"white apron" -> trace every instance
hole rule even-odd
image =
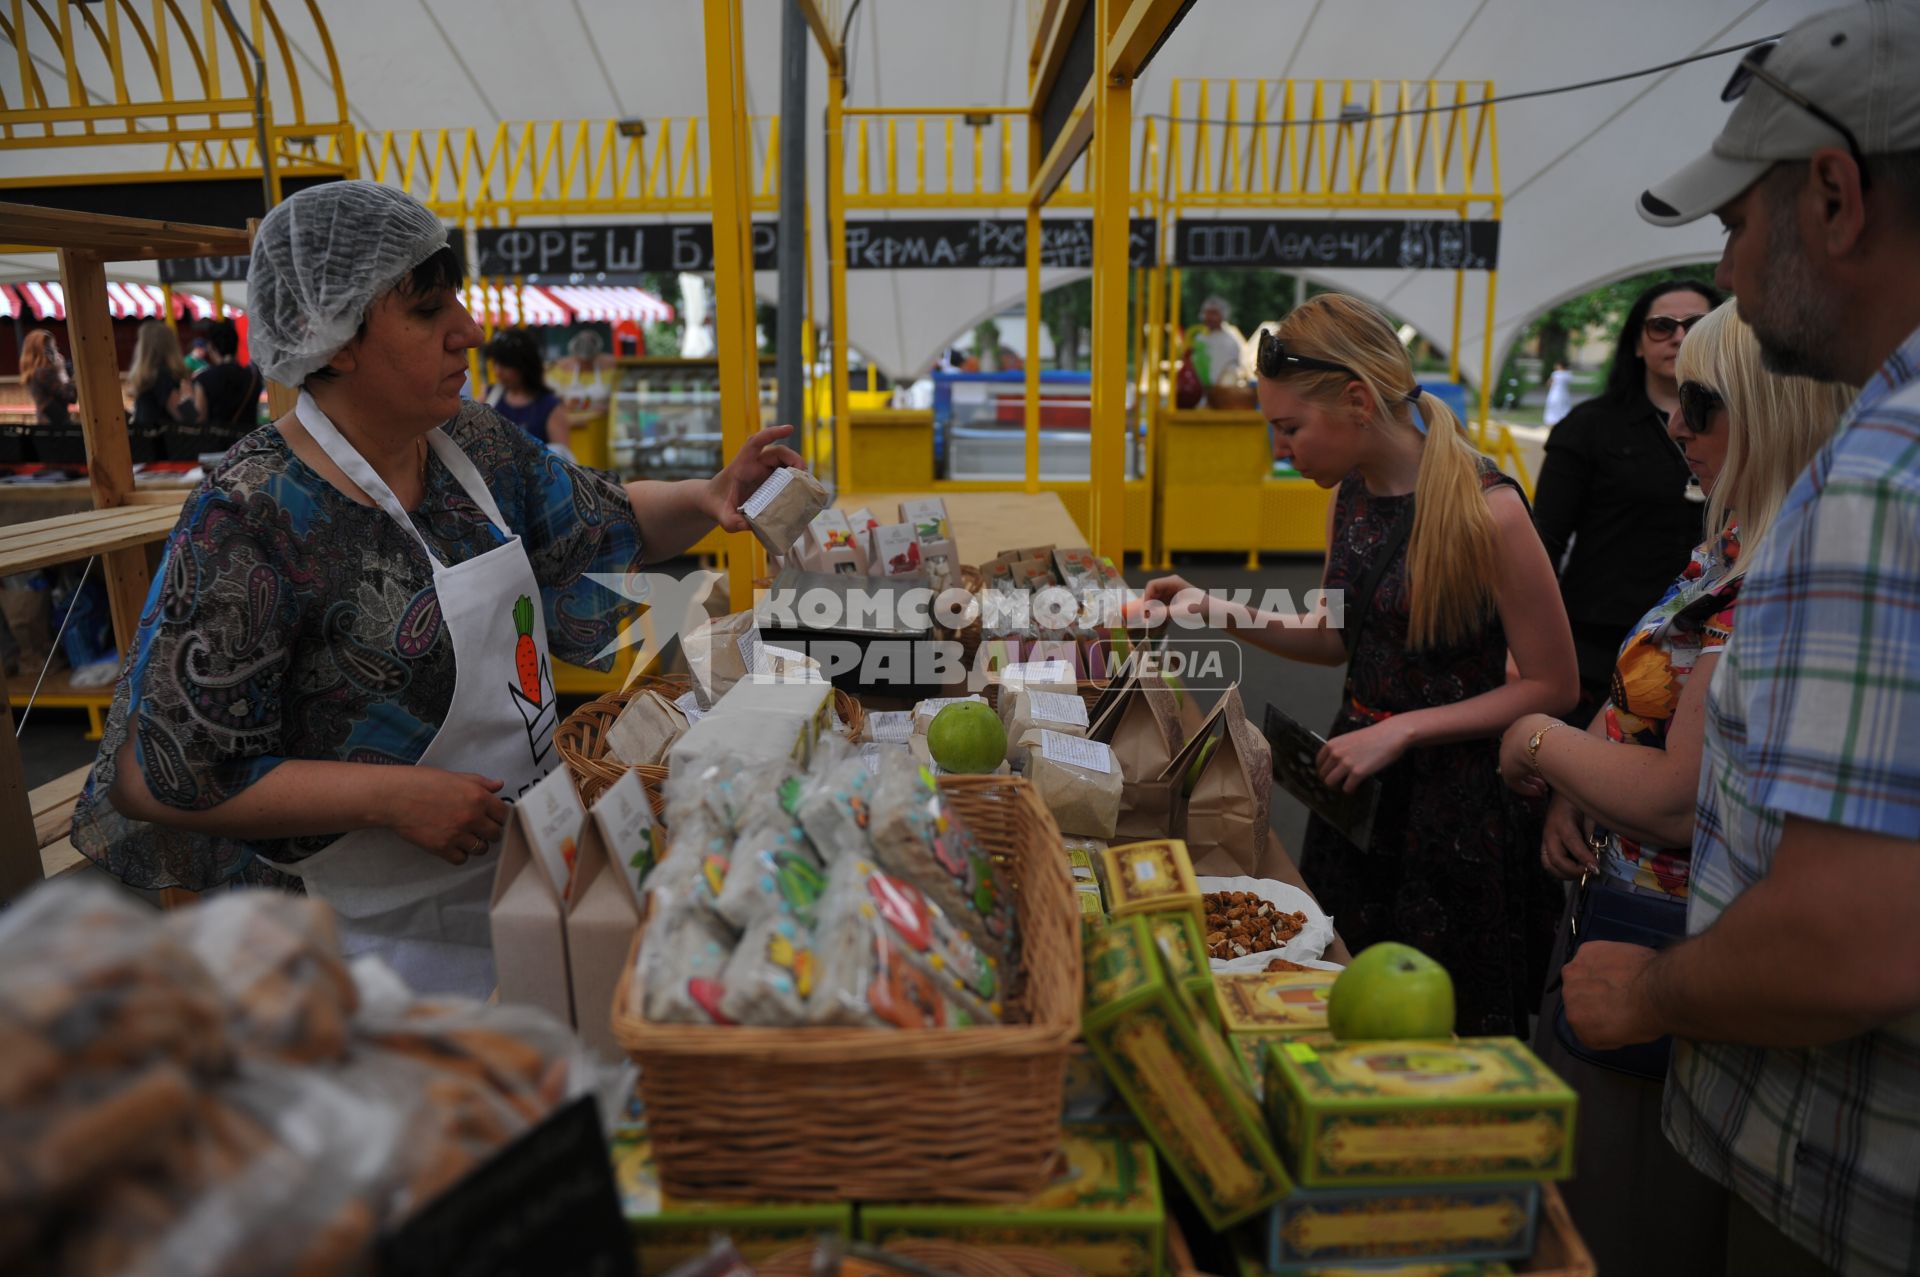
[[[433,583],[454,653],[456,683],[445,719],[417,764],[453,771],[471,772],[504,781],[500,796],[510,802],[553,769],[558,759],[552,739],[557,721],[540,590],[519,537],[512,534],[474,465],[439,427],[426,436],[431,449],[506,539],[503,545],[450,568],[439,561],[384,482],[304,392],[297,405],[298,419],[330,458],[420,544],[433,569]],[[309,892],[330,904],[339,917],[344,951],[350,956],[371,952],[385,959],[417,992],[486,998],[495,986],[488,908],[498,856],[482,853],[455,867],[388,830],[375,828],[349,832],[312,857],[278,867],[303,878]],[[523,691],[520,640],[531,639],[536,697]]]

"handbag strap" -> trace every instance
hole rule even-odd
[[[1410,503],[1402,511],[1387,534],[1382,553],[1361,580],[1354,592],[1355,602],[1351,617],[1343,627],[1342,637],[1349,659],[1353,655],[1366,620],[1369,616],[1378,587],[1410,536],[1413,509]]]

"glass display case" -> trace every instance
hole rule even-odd
[[[1011,480],[1025,477],[1025,376],[1018,371],[933,373],[935,445],[942,478],[961,480]],[[1040,374],[1039,477],[1044,481],[1085,481],[1090,475],[1091,380],[1088,372],[1046,370]],[[1126,476],[1132,480],[1143,475],[1137,399],[1132,383],[1127,384]]]
[[[614,390],[609,445],[612,468],[624,481],[642,478],[668,480],[709,477],[724,466],[721,426],[718,366],[716,360],[644,357],[620,359]],[[760,426],[773,425],[777,400],[771,357],[762,358],[759,388]]]

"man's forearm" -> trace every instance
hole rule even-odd
[[[625,488],[641,530],[645,561],[654,564],[683,554],[716,526],[711,480],[696,479],[679,481],[641,480],[626,483]]]

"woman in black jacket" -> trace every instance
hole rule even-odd
[[[1622,327],[1603,395],[1578,406],[1552,429],[1534,499],[1534,520],[1549,556],[1559,569],[1560,588],[1574,636],[1582,692],[1580,712],[1590,716],[1605,700],[1619,646],[1635,623],[1671,584],[1702,537],[1703,495],[1665,426],[1679,399],[1674,363],[1686,330],[1720,303],[1719,293],[1705,285],[1675,278],[1652,286],[1635,299]]]

